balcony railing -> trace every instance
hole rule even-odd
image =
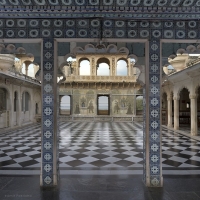
[[[137,75],[129,76],[79,76],[81,75],[77,76],[71,75],[73,76],[70,76],[66,77],[65,83],[66,82],[95,82],[137,82],[138,75],[137,77]]]

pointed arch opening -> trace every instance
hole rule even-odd
[[[117,62],[117,72],[116,70],[117,76],[127,76],[128,74],[128,68],[127,61],[123,59],[119,59]]]
[[[108,59],[106,58],[100,58],[97,62],[97,76],[109,76],[110,74],[110,63]]]
[[[179,109],[179,126],[182,127],[190,127],[191,123],[190,122],[190,114],[191,116],[190,109],[190,102],[189,93],[188,89],[184,88],[180,91]]]
[[[109,104],[110,100],[109,95],[98,95],[97,100],[97,114],[100,115],[109,115],[110,113],[110,102]]]
[[[79,71],[79,75],[82,75],[87,76],[91,75],[90,70],[90,63],[89,59],[85,58],[81,58],[79,62],[80,62],[79,67],[80,65]]]
[[[62,97],[61,96],[60,107],[60,114],[63,115],[71,115],[71,96],[70,95],[66,95]]]

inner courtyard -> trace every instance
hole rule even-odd
[[[0,0],[0,156],[0,199],[16,198],[45,199],[67,199],[71,200],[98,199],[110,200],[115,199],[171,199],[200,199],[199,184],[200,100],[200,43],[199,39],[200,25],[200,0],[143,0],[101,0]],[[27,186],[31,186],[32,192]]]
[[[59,167],[61,175],[71,174],[94,175],[104,174],[121,175],[125,174],[128,175],[142,175],[144,162],[143,161],[143,136],[142,123],[138,122],[91,122],[61,122],[59,126],[60,131],[59,140]],[[12,174],[19,173],[22,175],[40,175],[41,155],[41,137],[40,124],[35,124],[30,127],[21,128],[14,131],[8,131],[6,136],[1,133],[1,142],[0,146],[1,150],[1,155],[0,170],[1,174]],[[188,137],[188,130],[180,131],[177,132],[169,129],[165,126],[162,130],[162,162],[163,174],[172,175],[178,174],[181,175],[199,175],[199,163],[200,143],[199,138],[192,138]]]

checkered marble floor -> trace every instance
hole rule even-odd
[[[137,170],[142,170],[143,162],[143,149],[142,124],[134,122],[135,123],[125,122],[121,123],[101,122],[62,122],[60,125],[60,132],[59,165],[61,170],[72,171],[80,170],[99,171],[96,173],[101,173],[101,170],[107,170],[111,171],[118,170],[126,170],[130,171]],[[27,128],[23,128],[0,135],[0,170],[2,173],[6,171],[13,170],[19,171],[26,170],[40,170],[41,154],[41,149],[40,126],[38,123]],[[162,147],[162,156],[163,170],[167,170],[169,175],[174,170],[178,170],[187,173],[191,170],[196,170],[196,174],[200,173],[200,142],[198,141],[171,131],[166,128],[163,128]]]
[[[190,134],[191,130],[190,126],[183,126],[183,125],[179,127],[179,130],[181,131],[188,132],[186,133]],[[198,127],[198,134],[200,137],[200,127]]]

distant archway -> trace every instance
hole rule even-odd
[[[66,95],[62,97],[60,103],[60,114],[63,115],[71,115],[71,96],[67,95]]]
[[[110,110],[109,106],[110,108],[109,99],[109,95],[98,95],[97,102],[97,114],[100,115],[108,115],[110,114]]]
[[[167,98],[167,94],[165,93],[163,93],[162,98],[162,123],[163,125],[167,125],[168,121],[167,120],[168,113],[167,115],[168,111]]]
[[[128,74],[127,62],[123,59],[119,59],[117,62],[117,76],[127,76]]]
[[[179,109],[179,126],[182,127],[180,126],[185,126],[190,127],[190,114],[191,116],[190,107],[190,102],[189,93],[188,89],[184,88],[180,91]]]
[[[142,115],[143,113],[143,97],[144,96],[140,95],[136,97],[136,115]]]
[[[108,59],[106,58],[100,58],[97,62],[97,76],[109,76],[110,74],[110,63]]]
[[[79,64],[80,68],[79,71],[79,75],[90,75],[91,74],[90,71],[90,61],[87,59],[81,59],[80,62],[80,66]]]
[[[10,102],[8,101],[9,99],[9,94],[7,90],[8,89],[2,88],[0,88],[0,117],[1,115],[0,120],[0,128],[4,128],[9,126],[9,120],[10,122],[9,113],[9,106]]]

